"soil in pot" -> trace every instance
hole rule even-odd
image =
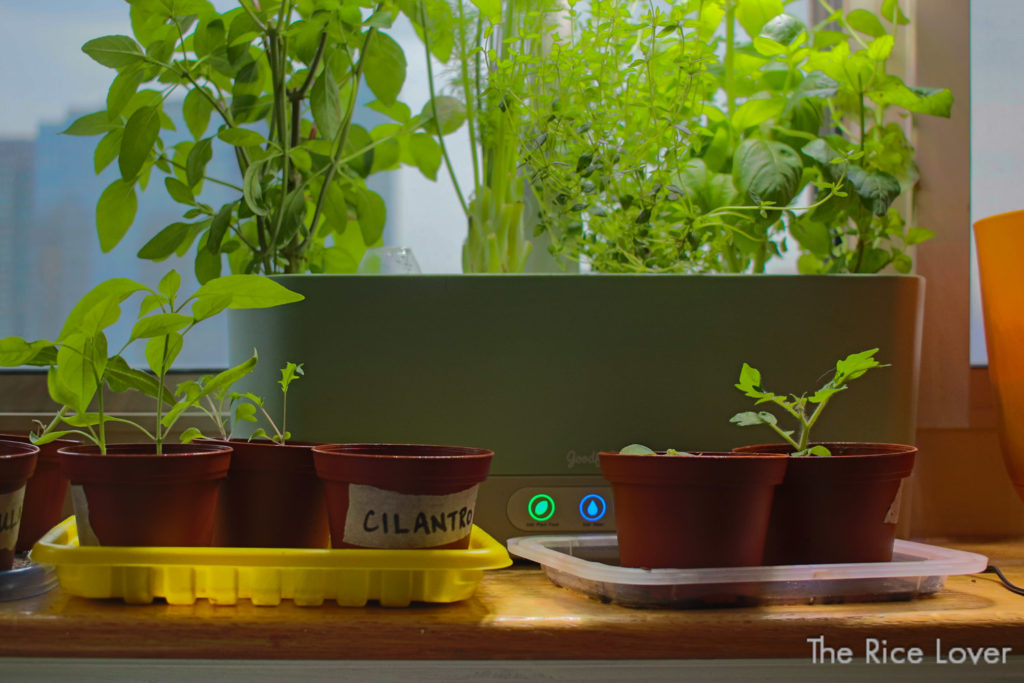
[[[317,473],[324,482],[330,523],[332,545],[337,548],[369,548],[392,549],[428,548],[467,548],[472,527],[478,487],[487,477],[493,452],[485,449],[451,446],[392,444],[337,444],[314,447],[313,451]]]
[[[764,564],[773,565],[891,561],[900,504],[901,483],[911,473],[917,448],[904,445],[868,443],[823,443],[832,453],[830,457],[804,456],[790,458],[784,481],[776,490],[766,544]],[[788,453],[793,449],[786,444],[744,446],[736,452],[761,452]]]
[[[599,455],[602,474],[612,485],[621,566],[647,568],[687,568],[755,566],[761,563],[774,489],[783,479],[788,458],[777,454],[743,454],[725,453],[632,455],[604,452]]]
[[[12,569],[22,514],[26,483],[33,474],[37,461],[38,447],[24,443],[0,440],[0,572]]]
[[[201,443],[219,444],[233,448],[228,476],[221,485],[214,530],[214,545],[231,547],[328,548],[330,539],[323,483],[318,477],[314,465],[312,449],[317,444],[293,442],[282,445],[267,441],[234,440],[202,440]]]
[[[70,481],[81,545],[127,546],[210,546],[218,491],[229,467],[232,449],[223,446],[198,444],[164,444],[163,455],[156,455],[151,444],[110,444],[104,456],[94,445],[80,445],[59,449],[62,470]]]
[[[40,446],[34,473],[27,483],[24,497],[22,518],[15,552],[22,552],[30,550],[36,541],[63,519],[63,508],[68,486],[68,480],[61,472],[58,452],[59,448],[76,445],[74,440],[57,440]],[[29,437],[21,435],[0,434],[0,440],[15,441],[21,443],[30,443]]]

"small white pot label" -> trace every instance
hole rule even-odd
[[[901,505],[902,496],[906,479],[902,479],[894,498],[889,507],[883,522],[887,524],[894,524],[898,523]]]
[[[0,494],[0,549],[13,550],[16,546],[20,522],[22,517],[25,486],[23,486],[16,491]]]
[[[80,546],[99,546],[100,544],[90,524],[88,505],[86,496],[83,485],[70,485],[73,509],[75,514]]]
[[[343,539],[347,543],[372,548],[400,548],[405,549],[433,547],[450,543],[465,537],[471,530],[478,485],[456,493],[443,495],[425,495],[403,494],[366,485],[349,484],[349,502]]]

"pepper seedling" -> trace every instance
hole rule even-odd
[[[235,418],[240,421],[257,422],[257,409],[260,411],[274,433],[270,436],[264,428],[259,428],[250,436],[249,440],[261,438],[266,438],[278,444],[285,444],[292,436],[286,429],[287,411],[287,396],[290,384],[304,374],[302,364],[287,362],[285,367],[281,369],[282,378],[278,381],[282,391],[282,416],[280,430],[265,408],[263,399],[251,393],[234,394],[230,397],[233,402],[246,398],[248,402],[239,402],[235,410]]]
[[[735,386],[747,396],[756,399],[756,404],[773,403],[780,407],[799,422],[799,439],[793,439],[794,430],[784,430],[778,426],[778,419],[773,413],[766,411],[752,411],[737,413],[729,421],[740,426],[767,425],[795,449],[792,456],[831,456],[830,450],[821,445],[808,446],[812,428],[817,423],[830,399],[838,393],[847,389],[847,382],[861,376],[870,369],[888,366],[879,363],[874,357],[878,348],[849,355],[836,363],[834,377],[812,395],[777,395],[762,388],[760,371],[744,363],[741,370],[739,381]]]
[[[641,444],[630,444],[619,451],[620,454],[633,455],[656,455],[657,452]],[[666,450],[665,455],[679,455],[694,456],[695,454],[670,448]]]

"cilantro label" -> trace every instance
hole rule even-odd
[[[403,494],[366,485],[349,484],[349,502],[343,539],[346,543],[373,548],[427,548],[450,543],[465,537],[471,530],[478,485],[453,494],[439,495]]]

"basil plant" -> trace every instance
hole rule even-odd
[[[358,0],[241,0],[230,10],[219,13],[208,0],[127,0],[133,35],[109,35],[86,42],[82,50],[114,73],[104,109],[79,118],[64,133],[100,137],[94,156],[96,173],[116,162],[119,173],[98,198],[96,221],[101,249],[108,252],[120,242],[135,220],[139,192],[157,177],[170,197],[182,207],[182,218],[154,233],[138,254],[156,262],[196,247],[195,268],[200,283],[220,275],[224,256],[234,273],[354,272],[366,248],[380,243],[386,219],[386,203],[365,183],[369,175],[411,164],[433,179],[442,161],[439,144],[423,127],[432,115],[414,115],[398,98],[407,74],[403,50],[387,32],[401,9],[391,1],[366,5]],[[363,103],[392,120],[369,131],[356,122],[357,104]],[[203,202],[202,188],[210,182],[232,189],[236,197],[216,207]],[[238,169],[234,177],[214,177],[207,172],[215,155],[222,155]],[[182,142],[168,113],[171,103],[180,100],[188,136]]]

